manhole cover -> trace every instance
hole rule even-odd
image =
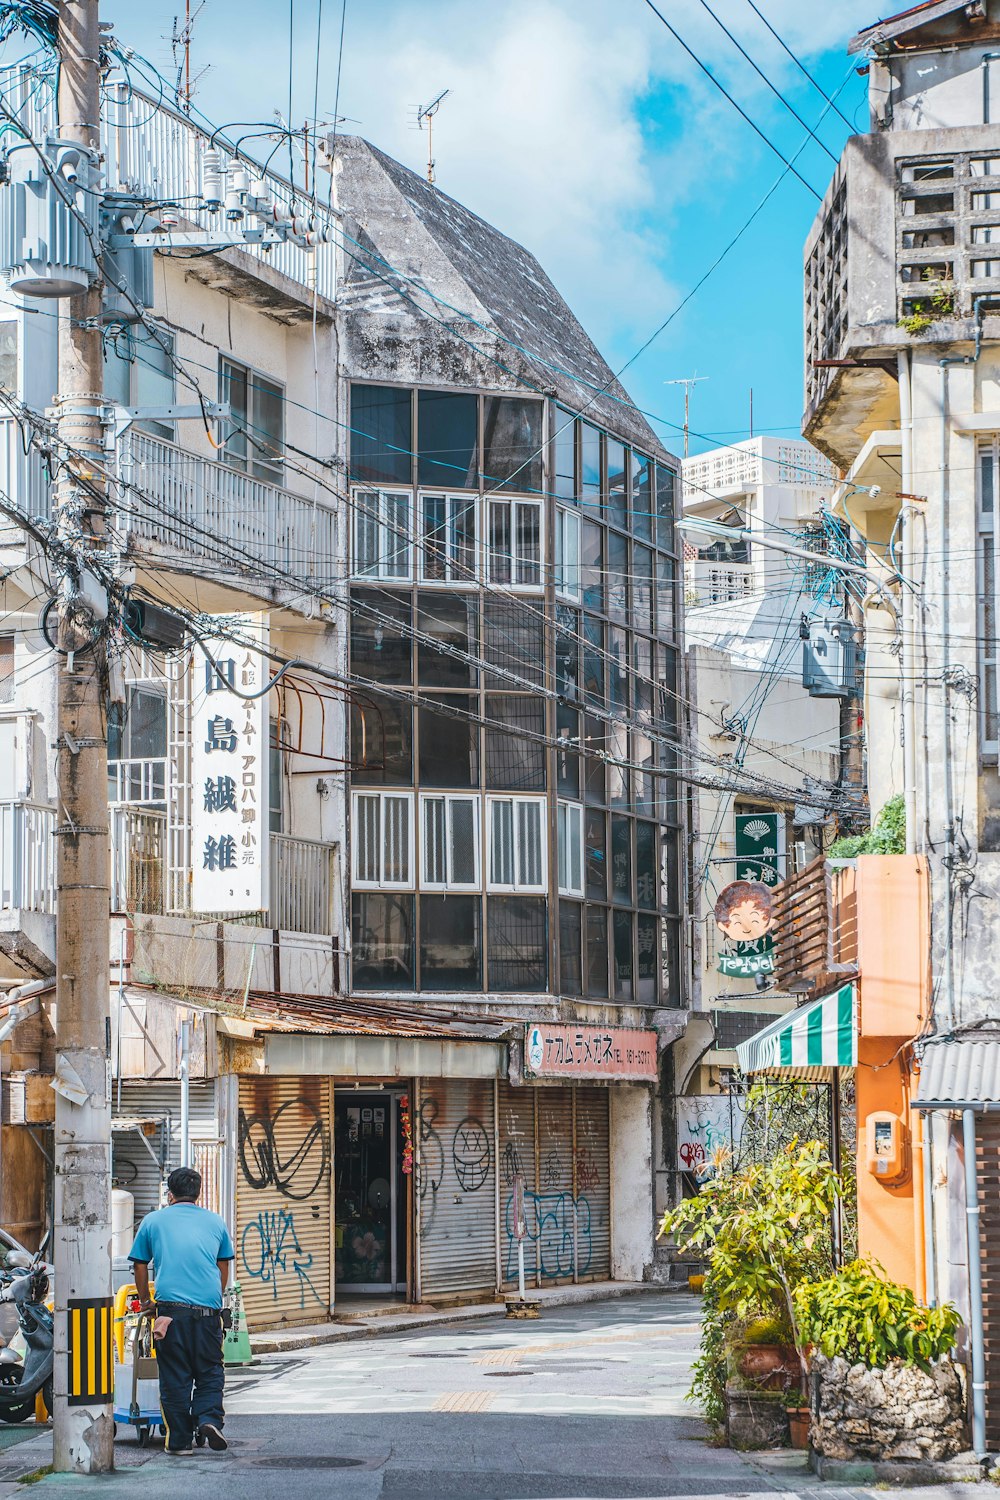
[[[318,1456],[275,1454],[255,1457],[252,1461],[255,1466],[280,1469],[333,1469],[366,1466],[367,1461],[361,1459],[338,1456]]]
[[[489,1378],[509,1378],[523,1376],[533,1376],[536,1372],[530,1369],[512,1368],[486,1371],[482,1372]]]

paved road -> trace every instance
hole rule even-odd
[[[10,1491],[20,1497],[116,1496],[142,1500],[375,1500],[586,1500],[590,1497],[745,1496],[788,1500],[789,1491],[845,1500],[848,1492],[814,1484],[803,1474],[770,1472],[706,1441],[706,1430],[683,1400],[698,1335],[699,1302],[685,1294],[652,1293],[549,1312],[537,1323],[497,1320],[267,1356],[252,1368],[230,1375],[228,1397],[230,1453],[169,1460],[158,1446],[141,1451],[130,1437],[117,1444],[119,1467],[141,1471],[88,1481],[44,1477],[35,1488]],[[24,1443],[37,1465],[39,1443]]]

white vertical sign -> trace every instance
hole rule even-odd
[[[242,695],[260,693],[270,674],[266,656],[267,622],[263,615],[225,616],[227,636],[205,640],[211,663],[200,649],[195,653],[192,702],[192,906],[197,912],[240,913],[266,911],[270,905],[268,879],[269,816],[269,730],[268,693],[250,699]]]

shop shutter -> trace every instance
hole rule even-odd
[[[162,1172],[136,1131],[115,1130],[113,1137],[113,1176],[117,1184],[133,1194],[135,1202],[135,1222],[160,1206],[160,1187],[167,1172],[180,1165],[180,1080],[138,1080],[122,1080],[120,1105],[117,1081],[113,1085],[113,1118],[155,1119],[164,1121],[164,1125],[146,1138],[153,1152],[159,1157],[166,1136],[166,1169]],[[217,1116],[215,1080],[191,1080],[189,1091],[189,1121],[192,1165],[203,1173],[202,1205],[219,1212],[218,1197],[220,1138]]]
[[[610,1280],[610,1174],[609,1151],[609,1090],[601,1087],[577,1087],[574,1091],[576,1112],[574,1157],[578,1236],[578,1280]]]
[[[534,1220],[529,1213],[528,1228],[536,1243],[536,1260],[541,1286],[571,1283],[574,1279],[575,1248],[577,1227],[573,1189],[573,1146],[572,1089],[567,1086],[536,1087],[537,1133],[536,1193],[534,1204]]]
[[[331,1088],[328,1080],[314,1077],[256,1077],[240,1079],[238,1137],[236,1145],[236,1278],[240,1282],[249,1329],[326,1320],[331,1310]]]
[[[983,1297],[986,1395],[986,1440],[989,1450],[1000,1450],[1000,1121],[994,1114],[977,1115],[977,1169]]]
[[[494,1152],[494,1086],[492,1082],[448,1079],[421,1082],[419,1116],[414,1121],[417,1154],[416,1197],[420,1301],[496,1290],[496,1178]]]
[[[535,1100],[538,1090],[528,1087],[514,1087],[504,1081],[498,1085],[498,1125],[500,1161],[500,1247],[502,1280],[506,1288],[518,1286],[518,1254],[514,1228],[513,1184],[515,1175],[520,1174],[524,1180],[525,1207],[529,1228],[533,1225],[536,1176],[535,1151]],[[527,1287],[537,1286],[537,1254],[534,1239],[525,1240],[525,1277]]]

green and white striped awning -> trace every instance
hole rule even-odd
[[[830,1068],[857,1066],[857,1029],[854,985],[847,983],[838,990],[777,1019],[737,1048],[739,1064],[744,1074],[777,1074],[815,1080],[828,1077]]]

